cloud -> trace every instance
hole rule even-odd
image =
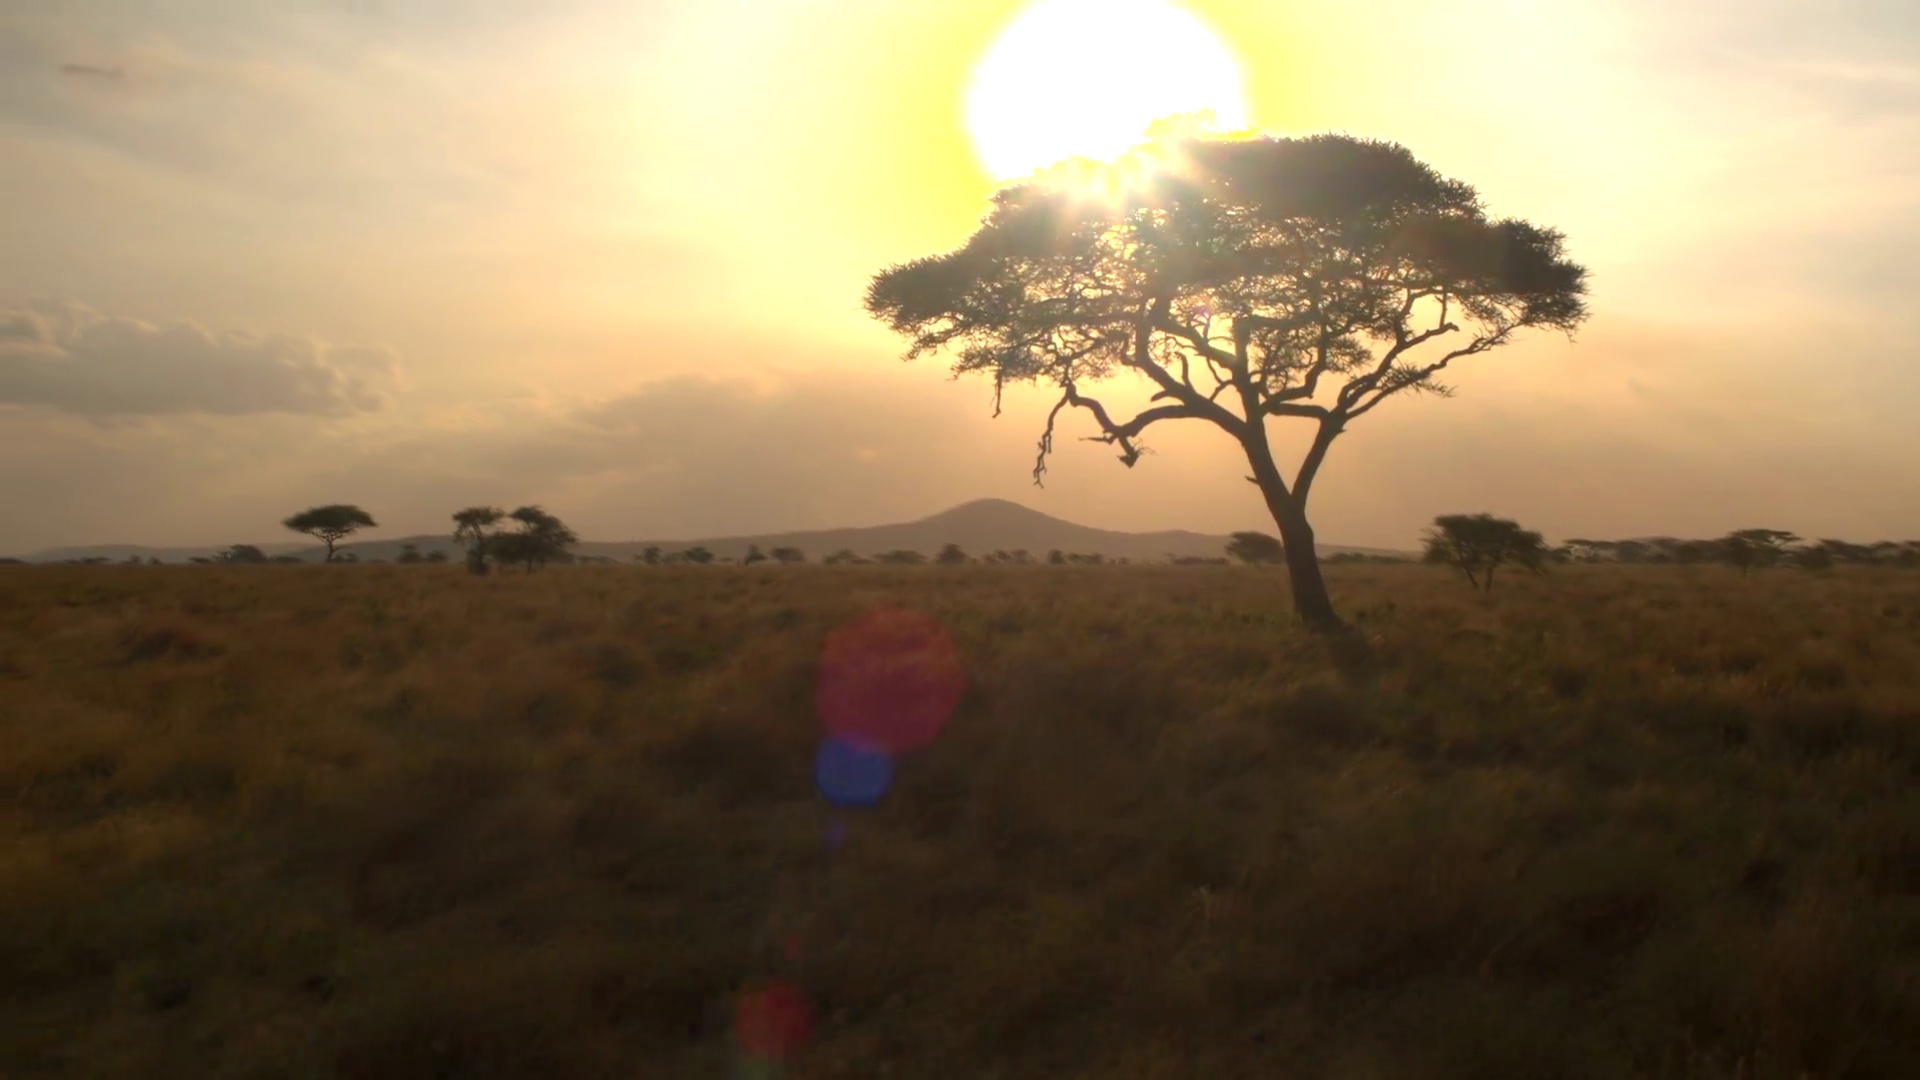
[[[121,81],[125,76],[124,67],[106,67],[83,63],[66,63],[61,65],[60,72],[71,77],[98,79],[114,82]]]
[[[9,311],[0,317],[0,403],[102,418],[178,414],[236,415],[266,413],[339,416],[380,410],[398,370],[392,353],[376,346],[333,345],[308,337],[282,333],[214,332],[184,320],[158,324],[106,315],[74,303]]]

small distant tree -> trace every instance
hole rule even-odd
[[[506,515],[500,508],[491,506],[474,506],[455,512],[452,517],[456,524],[453,540],[466,545],[468,550],[466,562],[470,572],[483,575],[488,572],[487,560],[490,540],[497,525]]]
[[[1053,549],[1048,552],[1047,561],[1048,565],[1065,565],[1067,561],[1066,553],[1060,549]]]
[[[212,558],[204,556],[191,556],[188,561],[197,565],[208,565],[213,564],[216,560]]]
[[[948,543],[942,547],[935,558],[935,562],[942,565],[955,565],[964,564],[970,561],[968,556],[958,544]]]
[[[1823,545],[1813,545],[1794,550],[1791,554],[1792,563],[1799,568],[1811,570],[1830,570],[1836,561],[1833,550]]]
[[[266,564],[269,560],[265,553],[255,545],[237,544],[232,546],[220,556],[220,561],[233,564]]]
[[[1473,586],[1490,592],[1497,567],[1509,561],[1537,572],[1544,568],[1546,546],[1541,534],[1524,529],[1516,522],[1482,513],[1471,515],[1443,515],[1436,518],[1425,539],[1425,558],[1428,562],[1452,565],[1460,569]]]
[[[1265,564],[1285,564],[1285,548],[1278,538],[1263,533],[1249,532],[1234,532],[1225,550],[1228,556],[1248,565]]]
[[[161,560],[157,557],[148,557],[147,564],[151,566],[156,566],[161,565]]]
[[[436,549],[426,554],[423,560],[427,563],[434,564],[442,564],[449,561],[447,553],[441,550]]]
[[[519,525],[517,529],[494,534],[485,546],[502,562],[524,565],[529,574],[539,565],[566,557],[568,547],[579,541],[577,535],[560,520],[537,506],[522,506],[507,516]]]
[[[916,565],[923,564],[926,560],[924,554],[915,550],[897,549],[877,555],[875,560],[883,564],[896,565]]]
[[[767,560],[767,556],[763,554],[758,545],[750,545],[741,562],[745,565],[751,565]]]
[[[702,565],[710,564],[715,561],[715,556],[711,551],[702,546],[693,546],[680,553],[680,557],[686,562]]]
[[[1731,565],[1738,567],[1744,575],[1756,567],[1767,567],[1779,563],[1799,539],[1794,533],[1780,530],[1753,528],[1739,530],[1729,533],[1718,542],[1722,559]]]
[[[289,554],[276,556],[271,560],[274,564],[293,565],[301,564],[305,561],[295,555]]]
[[[651,566],[659,564],[662,558],[662,549],[655,545],[646,546],[637,558],[646,565]]]
[[[403,543],[400,548],[400,552],[395,561],[404,564],[413,564],[423,561],[423,557],[418,549],[418,545],[414,543]]]
[[[841,565],[864,564],[866,560],[850,549],[843,548],[835,551],[826,556],[822,561],[824,565]]]
[[[807,560],[804,551],[796,547],[776,547],[770,553],[772,559],[780,564],[787,565],[803,563]]]
[[[338,542],[364,528],[378,527],[369,513],[357,506],[349,504],[334,504],[314,507],[285,519],[282,524],[289,530],[313,536],[325,545],[327,562],[335,561],[335,547]]]

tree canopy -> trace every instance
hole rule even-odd
[[[1320,576],[1305,508],[1312,483],[1332,441],[1353,421],[1400,392],[1448,394],[1440,376],[1456,361],[1500,347],[1528,328],[1571,331],[1585,318],[1585,271],[1567,258],[1561,233],[1516,219],[1489,217],[1471,186],[1441,176],[1399,145],[1333,134],[1299,139],[1186,138],[1153,145],[1110,165],[1091,166],[1001,190],[978,231],[958,250],[891,266],[871,280],[865,301],[870,313],[910,340],[908,358],[946,352],[957,373],[981,373],[995,385],[995,412],[1009,383],[1042,383],[1061,391],[1039,440],[1033,476],[1043,479],[1061,411],[1083,409],[1129,467],[1139,460],[1146,430],[1164,420],[1207,420],[1239,442],[1284,540],[1297,610],[1316,627],[1338,626]],[[1154,392],[1148,406],[1131,416],[1116,414],[1088,392],[1090,385],[1121,373],[1146,379]],[[1313,439],[1289,478],[1274,461],[1266,424],[1277,417],[1313,425]]]
[[[285,519],[282,524],[289,530],[313,536],[324,544],[326,549],[325,562],[335,561],[335,546],[341,540],[364,528],[378,527],[371,515],[360,507],[348,503],[314,507]]]
[[[1471,584],[1490,592],[1497,567],[1510,562],[1537,571],[1543,568],[1547,550],[1541,533],[1523,529],[1517,522],[1480,513],[1471,515],[1459,514],[1437,516],[1425,539],[1425,561],[1453,565],[1464,573]]]
[[[1225,549],[1227,555],[1245,564],[1279,564],[1285,561],[1284,546],[1279,539],[1260,532],[1245,531],[1233,533]]]
[[[493,528],[505,517],[505,512],[498,507],[488,506],[472,506],[456,512],[451,516],[457,525],[452,535],[455,542],[467,544],[468,550],[467,562],[469,570],[477,574],[487,573],[487,555]]]
[[[513,511],[508,517],[519,525],[518,529],[493,534],[484,545],[503,563],[522,564],[530,574],[536,566],[565,557],[567,548],[578,541],[578,536],[558,518],[537,506],[523,506]]]

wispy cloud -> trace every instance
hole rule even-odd
[[[10,311],[0,318],[0,404],[43,408],[87,416],[116,417],[198,413],[228,415],[274,412],[328,416],[380,410],[398,367],[392,352],[375,346],[335,345],[293,334],[209,330],[183,320],[156,323],[106,315],[76,303]]]

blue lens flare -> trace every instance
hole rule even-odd
[[[834,805],[847,808],[869,807],[876,804],[885,794],[893,777],[893,762],[886,753],[836,736],[823,739],[816,754],[816,783],[821,794]]]

